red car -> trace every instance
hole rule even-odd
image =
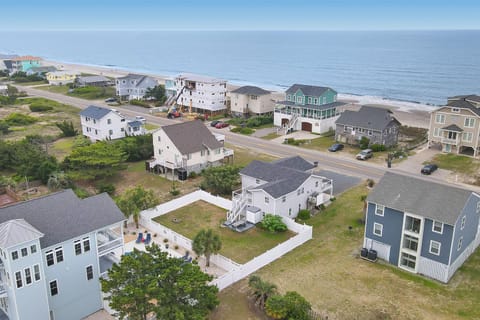
[[[215,128],[219,129],[224,128],[229,126],[229,124],[225,122],[218,122],[215,126]]]

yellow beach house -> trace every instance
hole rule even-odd
[[[50,85],[64,85],[69,83],[73,83],[79,74],[77,73],[79,72],[71,71],[64,71],[66,70],[61,71],[47,72],[46,77]]]

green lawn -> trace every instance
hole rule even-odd
[[[383,262],[371,263],[358,258],[359,250],[362,246],[364,226],[359,223],[359,219],[363,218],[363,203],[359,198],[368,192],[363,185],[352,189],[339,196],[324,212],[311,218],[308,223],[313,225],[313,239],[285,256],[262,269],[258,273],[262,278],[278,285],[280,292],[297,291],[308,300],[316,311],[327,314],[332,319],[438,319],[442,320],[459,319],[480,319],[480,250],[476,251],[447,285],[407,272]],[[220,294],[221,306],[218,311],[229,310],[221,304],[245,300],[247,292],[246,279]],[[243,304],[242,315],[215,312],[210,318],[211,320],[228,319],[236,320],[258,318]],[[352,231],[348,231],[348,226],[353,226]]]
[[[59,161],[62,161],[66,156],[70,154],[72,150],[75,137],[66,137],[55,141],[52,145],[51,149],[51,154],[55,156]]]
[[[38,87],[43,90],[62,94],[75,97],[91,100],[104,99],[115,96],[116,92],[114,87],[95,87],[91,86],[87,87],[73,89],[73,92],[68,92],[69,88],[67,85],[57,86],[52,85],[50,86]]]
[[[437,154],[430,162],[437,164],[440,168],[468,175],[474,174],[478,174],[480,167],[480,161],[467,156],[451,154]]]
[[[271,155],[260,153],[244,148],[238,147],[226,142],[225,147],[234,150],[234,163],[235,165],[243,167],[249,164],[253,160],[267,161],[269,162],[279,158]]]
[[[145,126],[146,130],[153,130],[159,128],[159,127],[160,126],[156,125],[150,123],[146,123]]]
[[[245,263],[253,258],[274,247],[278,244],[285,241],[295,234],[290,232],[278,233],[271,233],[256,227],[240,234],[220,225],[226,218],[226,210],[202,201],[196,203],[186,206],[154,219],[161,224],[185,236],[192,240],[198,232],[203,229],[212,229],[219,234],[222,242],[221,254],[239,263]],[[179,222],[173,222],[174,218]]]
[[[66,95],[69,89],[69,87],[65,85],[50,85],[46,86],[39,87],[37,88],[46,91],[57,93],[64,94]]]
[[[31,86],[44,84],[48,84],[49,83],[45,80],[40,80],[42,81],[23,82],[15,82],[16,85],[23,86]]]
[[[267,140],[271,140],[279,137],[281,135],[279,135],[274,132],[271,133],[260,138]]]

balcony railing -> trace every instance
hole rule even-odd
[[[225,157],[232,156],[234,155],[234,151],[231,149],[224,148],[223,150],[223,154]]]
[[[454,145],[458,145],[460,141],[459,142],[459,138],[454,139],[442,137],[441,140],[442,143]]]
[[[97,245],[98,255],[101,256],[110,252],[113,250],[123,246],[123,238],[121,234],[114,231],[115,230],[108,229],[107,230],[99,231],[97,234]]]

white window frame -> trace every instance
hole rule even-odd
[[[93,280],[94,276],[94,272],[93,265],[87,265],[85,268],[86,273],[86,277],[87,281]],[[89,275],[88,268],[91,268],[91,277],[89,280]]]
[[[437,221],[433,221],[432,224],[432,232],[438,233],[439,234],[443,234],[443,230],[444,224],[441,222]],[[436,223],[440,223],[440,231],[435,230],[435,225]]]
[[[47,251],[46,251],[45,255],[45,259],[47,266],[50,266],[55,265],[55,254],[53,250],[49,250]],[[51,255],[52,257],[52,259],[53,263],[49,265],[48,262],[49,261],[48,256]]]
[[[435,117],[435,123],[440,124],[444,124],[445,122],[445,115],[443,114],[436,114]]]
[[[268,204],[270,199],[268,198],[270,197],[265,197],[264,201],[266,201],[264,202]]]
[[[434,255],[439,256],[441,251],[441,243],[437,241],[431,240],[430,239],[429,252],[429,253]],[[437,245],[438,247],[438,252],[434,252],[432,249],[434,245]]]
[[[55,248],[55,263],[59,263],[64,261],[65,259],[63,252],[63,247],[59,247]],[[58,261],[58,252],[61,252],[61,261]]]
[[[464,127],[470,128],[474,128],[475,126],[475,118],[466,117],[464,121]]]
[[[286,202],[286,196],[284,196],[286,195],[282,196],[282,203]]]
[[[41,273],[40,266],[41,265],[37,264],[33,266],[33,278],[35,282],[37,282],[41,280]],[[38,272],[34,269],[37,268],[38,268]],[[37,273],[38,275],[38,280],[37,277]]]
[[[34,244],[30,246],[30,250],[31,254],[35,254],[37,252],[37,248],[36,244]]]
[[[21,256],[24,257],[28,256],[28,248],[26,247],[22,248],[21,247],[20,253],[21,251]]]
[[[441,136],[440,132],[441,134],[441,129],[437,127],[435,127],[433,132],[433,136],[435,137],[439,137]]]
[[[462,135],[462,141],[468,142],[472,142],[473,140],[473,133],[469,132],[463,132]]]
[[[33,279],[32,273],[30,267],[26,267],[28,268],[24,268],[25,282],[25,286],[29,286],[30,285],[34,282]],[[27,281],[28,277],[30,280],[30,282]],[[27,277],[27,270],[29,275]]]
[[[58,295],[59,295],[59,288],[57,279],[52,279],[54,280],[49,281],[49,291],[51,292],[49,292],[51,297]],[[52,289],[51,285],[54,281],[55,282],[56,290],[57,291],[56,294],[52,294]]]
[[[18,289],[24,288],[23,287],[23,279],[22,272],[20,271],[16,271],[14,274],[15,287]],[[17,275],[20,275],[19,279],[18,279]],[[20,280],[20,284],[19,286],[19,282]]]
[[[377,223],[375,221],[373,228],[373,234],[377,236],[382,237],[383,233],[383,224]],[[379,233],[375,232],[378,230],[379,230]]]
[[[462,218],[461,223],[461,229],[462,231],[465,227],[466,221],[466,216],[465,214]]]
[[[83,251],[82,250],[82,245],[81,240],[75,240],[74,243],[74,252],[76,256],[81,255]],[[79,249],[79,250],[78,254],[77,252],[77,245]]]
[[[385,206],[377,204],[375,204],[375,215],[380,216],[384,216]],[[379,211],[380,207],[381,209],[380,214]]]
[[[14,251],[12,251],[11,254],[12,260],[17,260],[19,257],[18,251],[16,250]]]
[[[461,247],[462,249],[463,243],[463,237],[462,235],[459,239],[457,247],[457,251],[460,251]]]
[[[82,243],[83,253],[88,252],[91,250],[91,246],[90,239],[89,237],[86,237],[82,239]],[[85,243],[88,243],[88,249],[87,251],[86,247]]]

